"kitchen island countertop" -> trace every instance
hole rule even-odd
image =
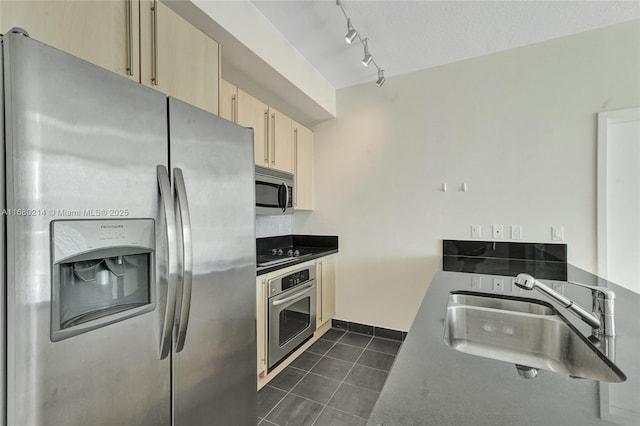
[[[543,370],[536,378],[528,380],[519,377],[513,364],[459,352],[445,344],[443,336],[448,296],[452,290],[471,290],[471,274],[441,271],[434,276],[371,416],[368,425],[400,426],[419,425],[581,425],[640,424],[640,295],[575,268],[569,267],[569,281],[603,285],[616,291],[616,363],[628,377],[623,383],[608,383],[576,378]],[[590,307],[591,293],[565,282],[565,294],[583,306]],[[587,337],[591,329],[558,305],[552,303],[560,313]],[[502,277],[506,283],[504,293],[547,301],[545,297],[535,291],[513,294],[511,278]],[[491,293],[493,275],[476,275],[482,279],[482,292]]]

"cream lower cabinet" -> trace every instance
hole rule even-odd
[[[319,328],[330,320],[335,316],[336,308],[336,285],[337,281],[336,260],[336,255],[332,255],[319,258],[316,262],[316,279],[317,301],[317,314],[316,327]]]
[[[219,62],[219,44],[214,41],[159,1],[140,0],[140,31],[141,83],[214,114],[218,114]]]
[[[301,210],[313,210],[314,206],[313,179],[313,132],[309,129],[294,121],[292,125],[293,133],[293,150],[294,154],[293,158],[294,176],[295,180],[294,185],[294,209]]]
[[[140,78],[139,65],[140,61],[139,28],[139,0],[101,1],[84,1],[0,1],[0,31],[4,34],[13,27],[19,27],[25,29],[33,39],[37,40],[136,81]]]

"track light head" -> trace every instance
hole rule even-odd
[[[357,31],[352,27],[350,19],[347,19],[348,29],[348,31],[345,37],[345,41],[349,44],[350,44],[354,41],[357,36]]]
[[[385,82],[384,72],[373,58],[368,49],[368,39],[361,37],[351,23],[351,20],[345,11],[343,6],[341,0],[336,0],[336,6],[338,6],[347,21],[347,32],[345,36],[345,40],[348,44],[352,44],[356,38],[364,44],[364,56],[361,63],[365,66],[369,66],[372,62],[378,71],[378,77],[376,83],[380,88]]]
[[[368,42],[367,44],[368,39],[364,39],[363,41],[364,47],[364,56],[362,62],[363,66],[368,66],[371,62],[373,58],[371,54],[369,53],[368,48]]]
[[[384,71],[381,69],[379,69],[378,72],[378,78],[376,82],[376,86],[377,84],[380,88],[384,83],[385,82]]]

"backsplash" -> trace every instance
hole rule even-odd
[[[539,279],[567,280],[567,244],[561,244],[476,241],[443,240],[443,270],[450,271],[509,276],[513,277],[520,273],[528,273]]]
[[[271,237],[271,236],[288,235],[292,234],[292,215],[268,216],[270,215],[256,215],[256,238]]]

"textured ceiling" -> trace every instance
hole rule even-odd
[[[640,1],[418,1],[342,0],[343,7],[361,36],[369,38],[369,49],[377,63],[388,77],[539,42],[634,19],[640,19]],[[339,88],[377,80],[377,71],[373,64],[366,68],[360,62],[363,56],[363,46],[359,44],[347,45],[344,40],[347,29],[345,18],[334,0],[251,0],[264,15],[334,87]]]

